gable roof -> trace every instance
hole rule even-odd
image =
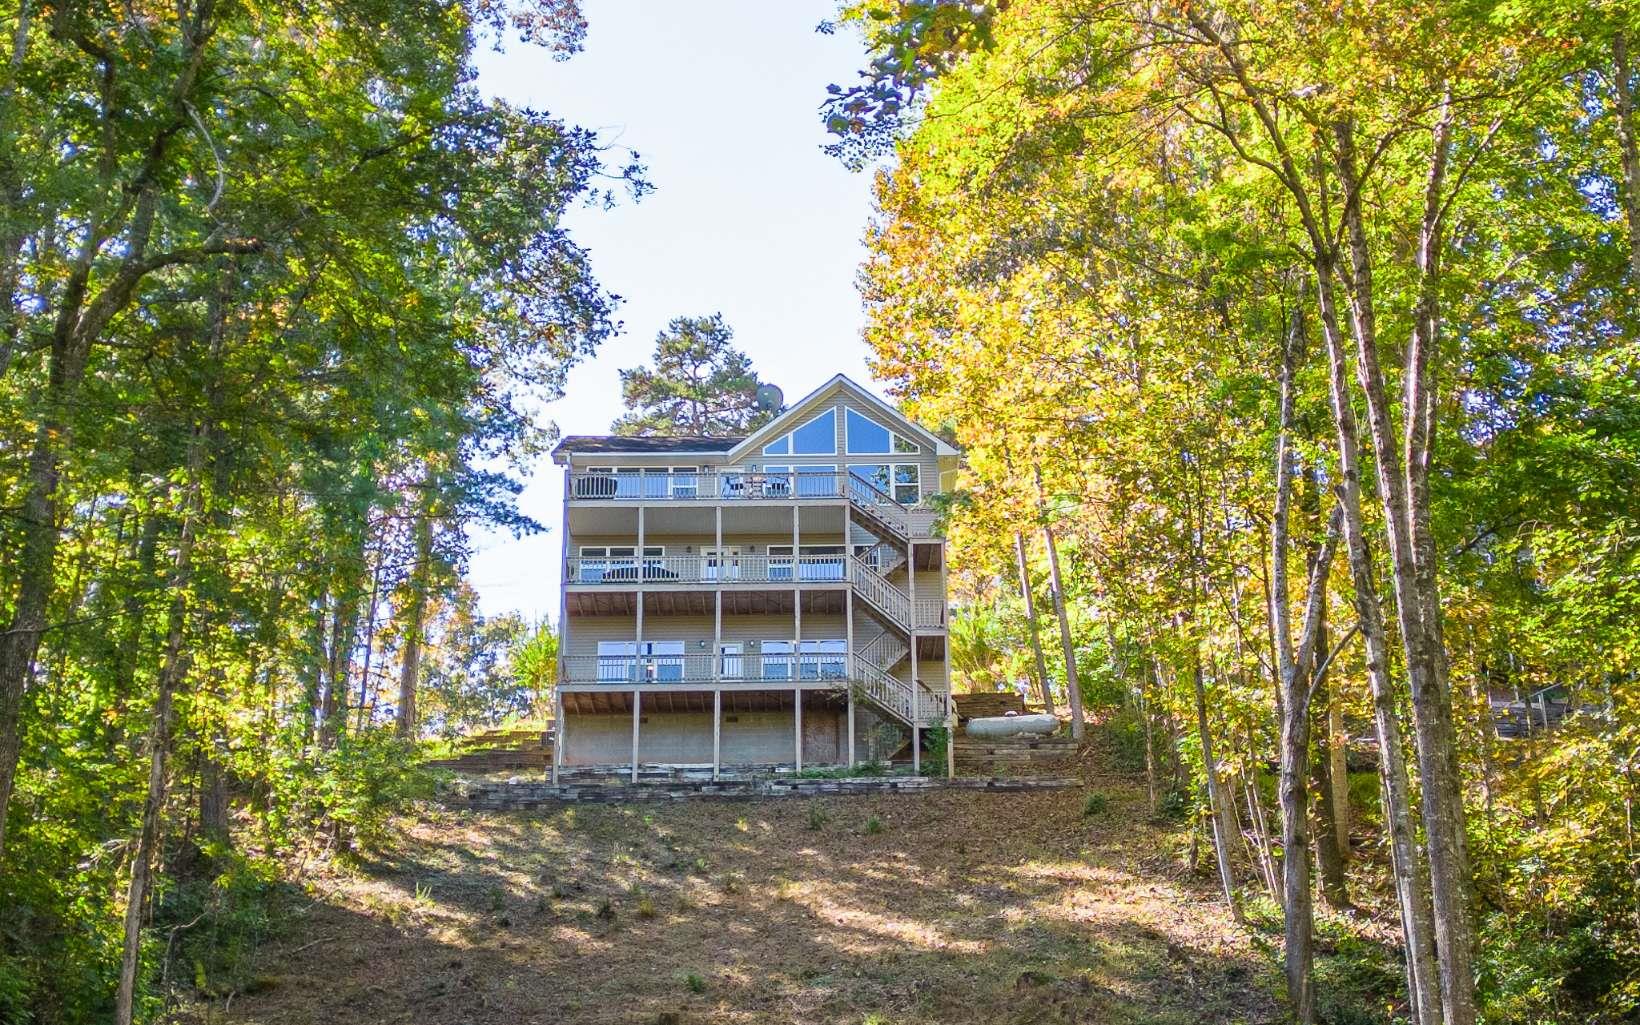
[[[913,435],[922,443],[929,445],[936,456],[958,456],[958,451],[948,443],[910,420],[897,409],[840,372],[791,406],[769,423],[728,450],[731,461],[760,450],[761,446],[799,426],[808,414],[838,393],[844,393],[886,418],[904,434]]]
[[[642,436],[593,435],[591,436],[565,436],[551,452],[555,462],[564,462],[570,454],[658,454],[681,453],[720,453],[729,451],[744,441],[744,437],[670,436]]]

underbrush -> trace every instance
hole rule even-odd
[[[1317,913],[1315,925],[1314,983],[1318,1021],[1331,1025],[1391,1025],[1399,1020],[1395,1012],[1404,1009],[1404,989],[1401,960],[1398,951],[1370,935],[1362,924],[1340,916]],[[1244,908],[1248,924],[1273,967],[1279,971],[1282,964],[1283,911],[1278,903],[1261,894],[1246,901]]]

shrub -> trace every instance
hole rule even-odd
[[[225,849],[217,853],[211,863],[215,871],[210,877],[188,880],[163,887],[157,895],[155,922],[159,935],[173,937],[164,953],[173,958],[171,977],[193,979],[196,990],[208,997],[244,990],[254,983],[258,950],[275,932],[279,917],[276,906],[283,892],[278,866],[270,861],[248,857]]]
[[[933,765],[933,773],[937,775],[945,772],[951,740],[950,730],[945,726],[928,728],[923,731],[927,748],[924,758],[924,770],[927,774],[929,765]]]
[[[1095,792],[1089,792],[1084,799],[1082,810],[1082,816],[1087,817],[1101,816],[1108,810],[1109,802],[1107,797],[1103,793]]]
[[[1109,719],[1105,727],[1106,734],[1109,739],[1112,760],[1116,769],[1123,772],[1137,774],[1145,770],[1145,739],[1143,718],[1135,708],[1125,706]]]
[[[882,832],[884,827],[880,818],[876,815],[872,815],[867,819],[864,827],[867,834],[878,834]]]
[[[685,984],[689,991],[696,994],[704,993],[706,989],[706,984],[704,978],[697,973],[691,972],[685,976]]]
[[[310,762],[295,758],[269,775],[275,789],[272,822],[277,833],[287,836],[313,823],[323,827],[348,848],[377,848],[385,838],[387,820],[416,800],[432,796],[437,777],[418,763],[423,751],[416,745],[397,738],[390,729],[380,728],[340,738],[334,748],[318,753]]]

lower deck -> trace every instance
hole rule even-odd
[[[771,766],[794,770],[887,762],[910,745],[909,757],[919,770],[925,731],[908,729],[855,700],[847,690],[825,689],[683,689],[675,685],[657,689],[614,689],[560,692],[553,766],[554,779],[561,770],[623,767],[635,781],[645,770],[709,770],[715,779],[722,771]]]

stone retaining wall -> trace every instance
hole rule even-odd
[[[443,797],[450,805],[480,810],[532,810],[567,803],[615,803],[669,801],[696,799],[742,799],[923,792],[938,790],[1020,791],[1071,788],[1080,784],[1071,777],[1042,777],[1027,779],[985,778],[859,777],[839,779],[726,780],[715,782],[691,782],[636,784],[576,784],[572,783],[459,781],[448,787]]]

